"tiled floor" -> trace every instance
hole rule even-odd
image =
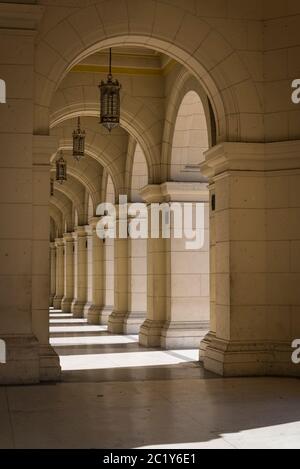
[[[170,352],[146,351],[139,347],[134,337],[111,337],[104,331],[85,332],[84,323],[72,321],[72,332],[52,331],[52,340],[60,354],[64,370],[62,383],[54,385],[0,388],[0,448],[35,448],[150,448],[300,448],[300,381],[291,379],[222,379],[205,373],[199,364],[193,362],[194,351]],[[52,327],[69,327],[71,318],[54,317],[52,312]],[[73,327],[84,327],[83,331],[73,332]],[[76,366],[76,356],[82,357]],[[90,354],[101,357],[89,359]],[[127,362],[126,356],[132,360]]]
[[[198,362],[199,350],[181,350],[167,351],[144,348],[138,344],[138,336],[119,336],[108,334],[106,326],[89,326],[84,319],[73,319],[71,315],[64,315],[57,311],[50,314],[50,325],[51,343],[59,355],[63,374],[63,382],[75,382],[90,381],[94,382],[169,379],[173,378],[180,379],[205,377],[210,378],[214,375],[205,372]]]

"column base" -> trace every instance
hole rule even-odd
[[[124,334],[124,328],[125,320],[127,316],[128,312],[112,312],[110,316],[109,315],[108,326],[108,332],[114,334]]]
[[[205,369],[225,377],[244,377],[279,376],[300,377],[300,365],[293,364],[291,359],[293,351],[290,343],[282,342],[283,343],[267,342],[231,342],[214,338],[207,347],[204,358],[204,365]]]
[[[103,325],[108,325],[109,318],[111,315],[113,311],[113,306],[107,306],[103,308],[102,309],[100,316],[100,324]]]
[[[139,338],[139,342],[142,346],[150,348],[159,347],[161,346],[161,336],[162,330],[165,324],[165,321],[160,321],[146,320],[142,325],[140,331]]]
[[[19,335],[21,336],[1,336],[1,339],[5,341],[6,345],[6,364],[0,364],[0,385],[27,385],[38,384],[44,381],[53,381],[55,382],[59,380],[61,371],[58,357],[51,346],[41,346],[34,336]]]
[[[61,375],[61,370],[59,358],[57,354],[54,350],[50,345],[40,346],[40,382],[56,382],[60,381]]]
[[[210,331],[204,338],[201,342],[200,344],[199,355],[199,361],[202,362],[204,361],[205,356],[207,348],[211,345],[212,341],[216,338],[216,333]]]
[[[161,336],[161,347],[165,349],[191,349],[195,348],[198,349],[201,341],[202,341],[208,332],[210,326],[208,321],[202,321],[198,322],[168,322],[164,325]]]
[[[140,312],[129,312],[125,318],[124,323],[124,334],[128,335],[135,334],[133,335],[138,335],[142,326],[146,319],[147,313],[144,311]]]
[[[70,298],[64,298],[62,301],[61,308],[63,313],[66,314],[71,314],[72,304],[74,300]]]
[[[86,303],[87,302],[83,302],[76,300],[72,303],[71,311],[72,313],[74,318],[78,318],[79,319],[84,317],[84,310]]]
[[[53,302],[53,306],[55,310],[61,310],[62,308],[62,306],[63,296],[55,296]]]
[[[49,298],[49,304],[50,308],[53,307],[54,307],[54,301],[55,295],[51,295]]]
[[[83,312],[83,316],[86,320],[88,318],[88,314],[90,309],[92,306],[92,302],[89,302],[85,304]]]
[[[102,307],[101,306],[91,305],[88,311],[87,318],[89,326],[90,325],[99,325],[100,323],[100,319],[102,311]]]

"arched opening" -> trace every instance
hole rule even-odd
[[[199,170],[199,166],[204,160],[204,153],[209,149],[209,142],[208,127],[204,108],[200,98],[195,91],[189,91],[184,97],[181,103],[178,113],[176,121],[172,147],[170,176],[172,181],[181,181],[185,182],[192,181],[196,181],[203,182],[204,179]]]

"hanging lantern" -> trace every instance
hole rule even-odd
[[[54,180],[55,179],[51,178],[50,183],[50,196],[53,197],[54,195]]]
[[[80,117],[78,117],[78,123],[77,130],[74,130],[73,135],[73,155],[75,160],[79,162],[80,160],[84,158],[85,148],[85,138],[86,134],[85,131],[81,130]]]
[[[100,92],[101,110],[100,115],[101,113],[100,123],[110,132],[116,127],[120,124],[120,94],[121,86],[117,80],[113,80],[112,71],[112,51],[110,48],[109,59],[109,74],[106,82],[102,81],[100,87],[99,85]]]
[[[64,158],[63,159],[63,154],[61,150],[60,155],[61,156],[57,159],[56,164],[56,180],[61,184],[63,184],[64,181],[67,181],[67,164]]]

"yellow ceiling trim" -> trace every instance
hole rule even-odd
[[[113,75],[119,74],[134,75],[159,76],[166,75],[171,72],[175,65],[176,65],[176,61],[172,59],[166,65],[163,69],[147,68],[122,67],[113,67]],[[108,66],[103,66],[84,64],[79,64],[74,66],[71,71],[76,73],[97,73],[102,74],[100,73],[107,74],[108,72]]]
[[[113,67],[112,71],[114,75],[120,74],[133,75],[143,75],[160,76],[163,74],[163,70],[157,69],[138,68],[118,67]],[[102,74],[100,73],[108,74],[108,67],[106,66],[88,65],[84,64],[80,64],[73,67],[71,71],[79,73],[97,73]]]

